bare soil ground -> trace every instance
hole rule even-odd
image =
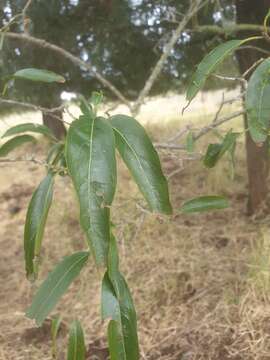
[[[167,175],[175,173],[170,179],[170,191],[176,214],[170,218],[160,218],[142,211],[138,204],[145,205],[123,164],[119,164],[119,181],[116,201],[112,209],[120,251],[121,269],[127,279],[133,294],[138,314],[138,324],[142,359],[153,360],[270,360],[270,278],[269,274],[270,250],[269,217],[248,218],[245,213],[247,186],[243,150],[243,144],[239,144],[237,155],[237,166],[234,180],[231,180],[229,162],[225,159],[212,171],[205,170],[199,161],[188,161],[183,153],[175,155],[161,152],[163,166]],[[42,328],[37,329],[24,313],[36,288],[59,260],[64,256],[85,248],[84,236],[79,227],[77,202],[69,179],[57,177],[54,202],[49,215],[43,246],[41,273],[37,285],[30,285],[25,278],[23,258],[23,228],[26,211],[32,192],[45,174],[43,167],[37,164],[27,163],[0,164],[0,251],[0,360],[28,360],[51,359],[50,317]],[[91,262],[71,287],[51,316],[62,313],[63,323],[58,340],[58,359],[65,359],[68,323],[77,316],[84,326],[88,351],[88,359],[107,359],[106,326],[100,319],[100,281],[102,276]],[[217,193],[225,195],[230,199],[231,207],[224,211],[195,215],[181,215],[178,210],[183,202],[197,195]],[[159,140],[175,133],[175,123],[148,127],[154,139]],[[41,159],[48,144],[24,147],[30,153]],[[205,148],[206,139],[197,146]],[[18,150],[17,157],[25,150]]]

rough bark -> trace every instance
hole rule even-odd
[[[42,113],[43,121],[44,125],[48,126],[53,132],[57,139],[62,139],[64,138],[66,134],[66,130],[64,124],[59,120],[58,120],[49,113],[43,113],[45,112]],[[57,111],[52,114],[56,115],[58,117],[62,118],[62,111]]]
[[[268,194],[268,179],[269,171],[268,140],[260,147],[254,143],[248,131],[246,131],[246,151],[247,167],[249,187],[249,197],[247,211],[250,216],[260,210],[266,199]],[[270,0],[259,0],[255,1],[245,0],[236,0],[237,22],[240,23],[245,23],[262,24],[265,16],[270,6]],[[237,52],[237,57],[241,73],[243,73],[252,66],[253,63],[262,57],[262,53],[253,49],[246,49]],[[259,40],[256,45],[269,51],[269,45],[263,40]],[[248,31],[248,33],[241,33],[241,37],[246,37],[255,34]],[[245,125],[245,129],[247,129],[247,119],[245,115],[244,123]]]

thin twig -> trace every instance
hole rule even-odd
[[[31,6],[32,0],[28,0],[25,5],[22,11],[23,30],[25,34],[28,34],[29,36],[29,26],[30,20],[27,16],[27,12],[30,6]]]
[[[0,162],[1,166],[5,167],[5,164],[15,163],[28,162],[43,166],[47,168],[49,170],[51,170],[57,173],[61,171],[62,173],[66,173],[66,169],[65,168],[56,166],[47,162],[48,161],[36,159],[32,154],[30,157],[14,158],[0,158]]]
[[[234,34],[239,32],[248,31],[263,33],[265,29],[263,25],[250,24],[246,24],[242,23],[244,24],[231,24],[231,25],[227,27],[223,27],[215,25],[203,25],[196,27],[192,29],[187,29],[186,32],[189,33],[205,33],[218,35],[222,35],[224,36]]]
[[[262,53],[268,56],[270,55],[270,51],[263,49],[257,46],[251,45],[245,45],[243,46],[242,46],[236,49],[236,51],[249,49],[257,51]]]
[[[131,108],[130,102],[126,98],[113,84],[102,76],[89,62],[85,62],[68,51],[54,44],[52,44],[42,39],[37,38],[29,35],[10,32],[6,32],[4,37],[11,39],[21,41],[23,46],[27,42],[35,46],[39,47],[43,49],[52,51],[60,56],[65,58],[72,62],[75,65],[88,71],[98,80],[106,87],[111,90],[111,92],[125,104],[130,108]]]
[[[245,114],[247,112],[244,110],[240,110],[238,111],[233,113],[220,119],[220,120],[213,123],[212,124],[201,129],[199,133],[194,137],[194,140],[197,140],[213,129],[233,119]]]
[[[44,162],[46,161],[40,160],[39,160],[33,157],[28,157],[30,158],[2,158],[0,159],[0,163],[10,163],[27,162],[31,162],[39,165],[43,165],[43,166],[48,163]]]
[[[140,108],[144,100],[148,95],[161,72],[164,65],[166,61],[170,55],[176,43],[179,39],[181,34],[184,30],[187,25],[196,12],[198,12],[209,0],[204,1],[199,1],[194,5],[192,2],[187,13],[179,24],[175,31],[174,31],[170,40],[165,47],[164,51],[160,58],[156,64],[151,74],[147,80],[144,87],[140,93],[132,108],[132,113],[136,114]]]
[[[0,104],[5,104],[23,107],[33,110],[38,111],[40,111],[44,113],[50,114],[51,117],[55,119],[65,123],[69,125],[69,122],[67,122],[60,117],[54,114],[54,113],[58,111],[62,111],[64,109],[65,105],[62,105],[58,107],[54,108],[46,108],[35,105],[34,105],[30,103],[21,102],[13,100],[0,98]]]
[[[243,77],[235,77],[225,76],[217,74],[213,74],[213,76],[219,79],[227,81],[232,81],[241,82],[246,88],[247,82]]]
[[[252,64],[252,66],[247,69],[242,76],[244,78],[253,70],[263,61],[264,61],[264,58],[260,58],[260,59],[256,61],[256,62]]]
[[[176,140],[181,138],[183,136],[190,130],[191,126],[191,124],[189,124],[183,129],[182,129],[176,133],[173,137],[169,138],[168,141],[170,143],[176,141]]]
[[[219,121],[212,122],[210,125],[205,127],[200,130],[196,136],[194,136],[194,140],[197,140],[206,134],[210,131],[219,126],[235,118],[245,114],[246,113],[243,109],[233,113],[220,119]],[[155,148],[174,150],[185,150],[186,146],[185,145],[181,145],[165,143],[155,143]]]
[[[74,120],[78,119],[71,113],[71,112],[68,107],[65,107],[64,111]]]
[[[216,123],[221,112],[225,103],[224,92],[222,94],[222,100],[220,105],[212,122],[212,123]]]

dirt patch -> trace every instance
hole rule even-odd
[[[121,268],[127,279],[134,297],[138,315],[138,325],[142,359],[183,360],[269,360],[270,348],[270,307],[269,303],[270,278],[269,274],[270,238],[266,220],[259,222],[245,216],[246,191],[246,180],[242,154],[238,153],[239,159],[235,179],[231,179],[226,160],[214,170],[209,173],[197,162],[181,159],[182,154],[175,156],[162,152],[163,164],[167,175],[180,168],[180,172],[170,177],[172,199],[176,213],[170,218],[155,216],[141,210],[145,205],[123,164],[119,165],[119,182],[116,200],[112,210],[120,254]],[[25,278],[23,255],[23,229],[26,210],[33,190],[43,178],[45,171],[41,166],[20,163],[1,167],[1,179],[0,212],[1,216],[0,237],[1,258],[0,263],[0,327],[0,359],[18,359],[22,360],[51,359],[50,318],[41,329],[36,329],[33,323],[23,315],[30,303],[34,292],[46,275],[62,257],[85,247],[84,236],[79,226],[77,203],[69,179],[58,177],[56,183],[53,206],[50,211],[43,244],[41,273],[37,285],[31,286]],[[89,359],[106,360],[108,353],[105,336],[107,327],[100,319],[100,280],[102,276],[96,270],[92,261],[74,283],[51,315],[61,312],[66,329],[58,339],[58,358],[63,360],[67,343],[67,327],[76,316],[81,321],[85,330]],[[177,210],[184,201],[197,195],[215,193],[219,191],[230,199],[231,207],[225,211],[189,216],[180,214]],[[43,157],[39,149],[35,155]]]

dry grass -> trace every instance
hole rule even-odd
[[[167,175],[180,166],[181,172],[170,179],[171,196],[176,212],[172,218],[161,218],[143,213],[136,205],[141,199],[123,164],[119,165],[119,182],[117,196],[113,211],[121,259],[121,268],[131,287],[137,310],[142,360],[160,360],[265,360],[270,358],[270,308],[269,301],[270,279],[269,269],[270,255],[270,236],[266,221],[262,223],[245,216],[246,194],[246,178],[244,166],[243,144],[239,145],[237,153],[238,162],[235,179],[231,179],[228,160],[224,159],[214,170],[206,171],[199,162],[186,160],[184,153],[174,157],[164,152],[160,153]],[[17,164],[12,167],[1,166],[1,185],[0,212],[1,216],[0,239],[1,258],[0,263],[0,327],[0,360],[24,360],[51,359],[49,324],[37,331],[23,313],[30,301],[34,290],[24,278],[22,240],[25,212],[31,193],[44,174],[44,170],[36,165]],[[65,323],[59,338],[59,359],[63,359],[67,338],[67,325],[76,315],[82,322],[86,332],[86,340],[90,347],[90,359],[94,360],[97,349],[106,346],[106,325],[100,321],[100,275],[91,262],[80,277],[73,285],[52,315],[61,311]],[[41,278],[64,256],[85,247],[83,235],[79,227],[76,200],[68,179],[58,177],[54,199],[45,234]],[[196,195],[218,192],[228,196],[232,206],[224,211],[205,214],[184,216],[177,212],[182,202]],[[173,133],[179,124],[175,122],[148,127],[153,137],[159,140]],[[199,142],[197,152],[203,149],[210,137]],[[41,154],[39,146],[34,152]],[[101,355],[96,359],[105,359]]]

